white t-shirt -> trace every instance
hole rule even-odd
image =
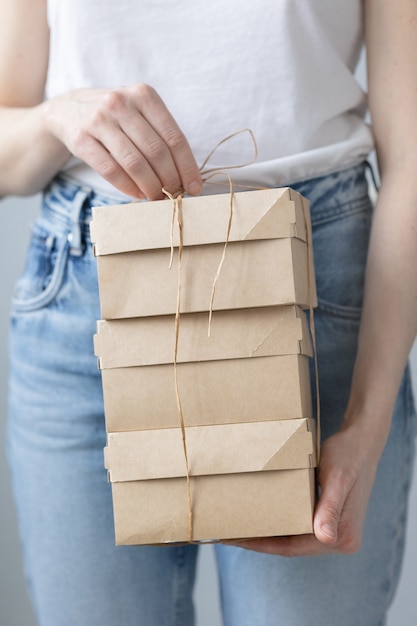
[[[46,94],[47,98],[78,87],[114,87],[146,82],[156,89],[186,135],[199,165],[218,141],[242,128],[251,128],[256,139],[259,154],[256,163],[230,172],[234,181],[250,185],[279,186],[337,170],[363,160],[373,147],[372,134],[364,119],[367,99],[353,75],[362,45],[362,0],[171,0],[48,0],[48,17],[51,30],[50,59]],[[248,135],[241,135],[224,144],[213,157],[209,165],[226,167],[250,161],[254,153]],[[114,189],[83,163],[73,159],[66,168],[69,175],[99,190],[115,193]]]

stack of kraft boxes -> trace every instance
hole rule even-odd
[[[299,194],[289,188],[234,193],[231,216],[230,193],[182,199],[182,245],[170,200],[93,208],[91,232],[98,264],[101,315],[94,341],[103,383],[107,437],[105,462],[112,487],[116,544],[155,544],[311,533],[315,491],[315,425],[312,408],[309,369],[312,347],[305,312],[316,304],[308,202]],[[211,303],[216,273],[225,250],[225,254]],[[209,334],[209,310],[212,316]]]

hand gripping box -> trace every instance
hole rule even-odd
[[[94,344],[102,372],[108,440],[105,457],[113,492],[116,544],[137,544],[213,540],[311,532],[314,500],[315,430],[312,414],[308,361],[312,351],[303,308],[315,305],[314,274],[309,238],[309,210],[300,195],[288,189],[236,193],[226,257],[216,287],[210,338],[207,333],[212,286],[224,245],[229,217],[230,195],[183,199],[183,246],[179,329],[175,330],[178,272],[170,268],[171,244],[175,252],[179,243],[175,231],[171,234],[172,204],[166,201],[96,208],[91,230],[99,265],[99,283],[103,320],[99,322]],[[185,427],[186,462],[177,395]],[[178,346],[174,360],[174,345],[177,338]]]

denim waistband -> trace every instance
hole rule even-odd
[[[41,214],[41,221],[45,220],[49,224],[54,224],[58,229],[67,231],[70,244],[71,253],[75,255],[81,255],[83,251],[83,241],[89,238],[89,226],[92,216],[92,208],[96,206],[122,204],[123,200],[107,195],[103,195],[93,189],[63,175],[58,175],[44,190]],[[372,169],[368,162],[365,161],[357,165],[323,176],[292,184],[291,187],[309,199],[312,221],[313,225],[327,219],[336,213],[354,209],[362,204],[368,196],[368,188],[367,169],[371,175],[371,180],[375,181]]]
[[[122,204],[119,198],[101,195],[95,190],[63,175],[57,175],[45,189],[43,195],[40,219],[41,222],[45,221],[49,226],[53,225],[58,231],[67,231],[70,244],[70,253],[77,256],[82,255],[84,248],[83,241],[89,240],[89,225],[92,218],[92,208],[97,206]]]
[[[62,204],[61,215],[67,215],[73,202],[79,197],[83,196],[84,200],[83,203],[82,212],[86,217],[91,216],[91,211],[92,207],[104,205],[115,205],[122,204],[123,200],[117,195],[112,196],[108,194],[101,193],[89,186],[77,180],[62,173],[60,173],[48,184],[43,193],[45,199],[52,202],[57,207]]]
[[[374,189],[375,195],[377,191],[377,184],[375,175],[371,165],[367,160],[356,165],[316,178],[292,184],[291,188],[308,198],[310,205],[311,218],[313,226],[346,213],[361,209],[365,203],[369,205],[370,188]]]

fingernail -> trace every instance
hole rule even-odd
[[[329,524],[323,524],[322,529],[325,535],[334,540],[336,537],[336,533],[334,527]]]
[[[190,183],[187,188],[188,193],[192,195],[197,195],[201,192],[202,186],[201,182],[197,181],[194,181]]]

